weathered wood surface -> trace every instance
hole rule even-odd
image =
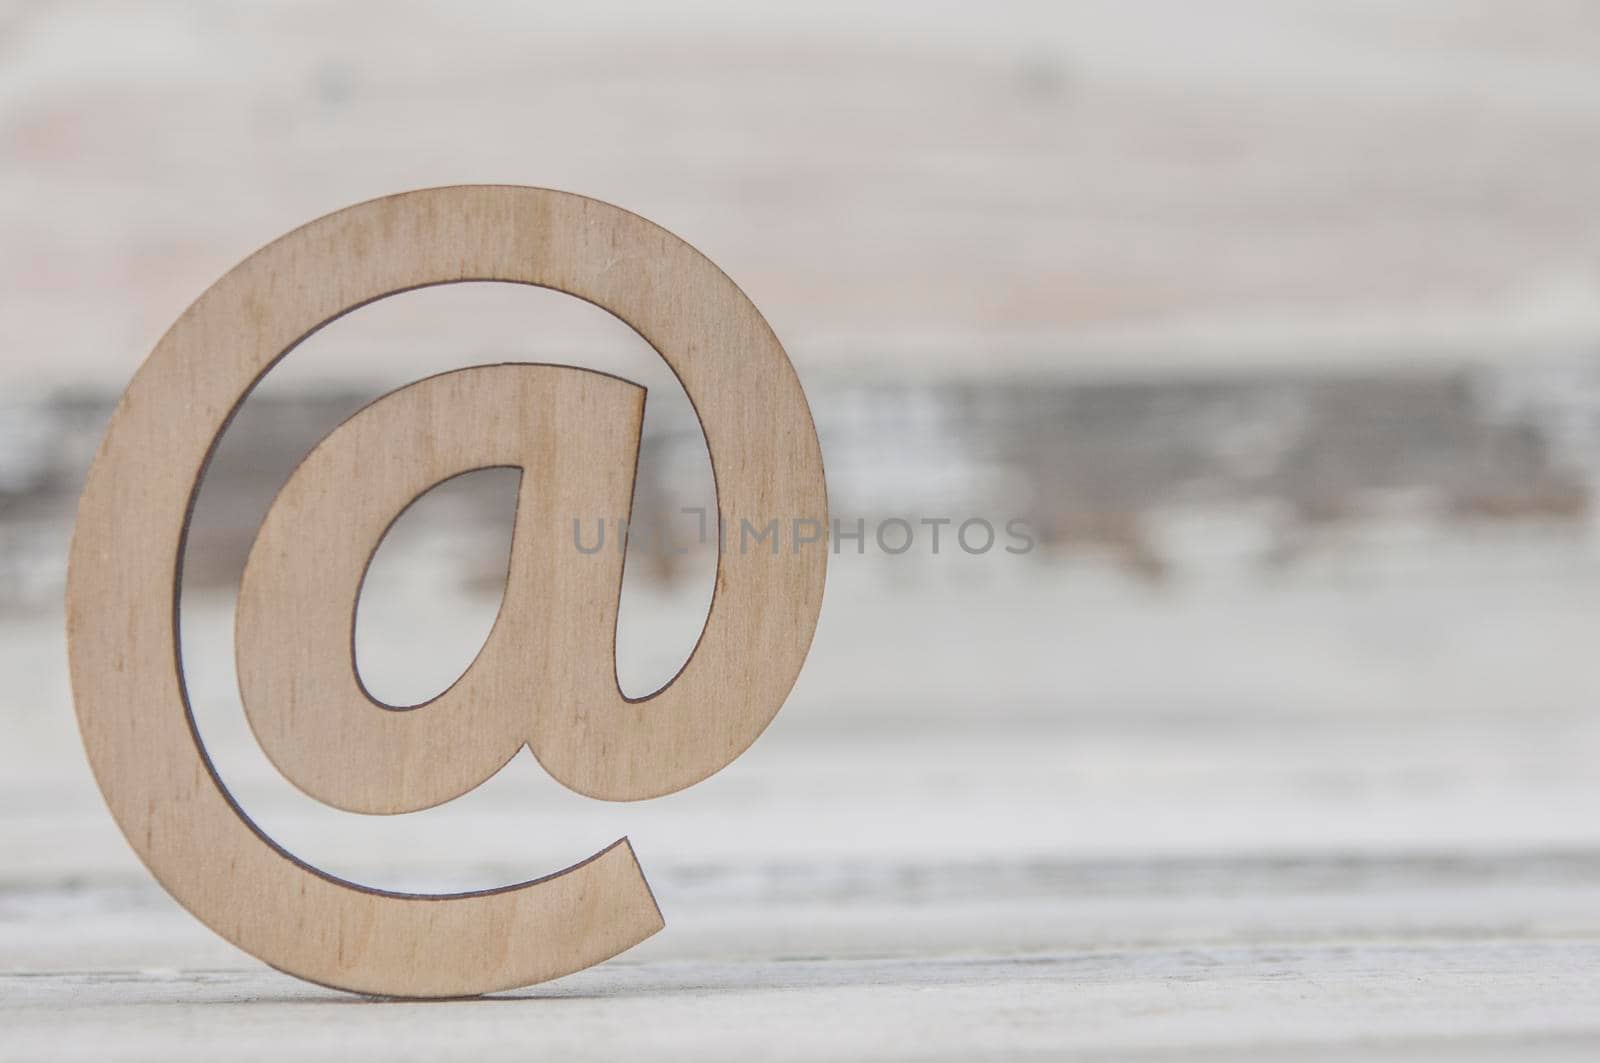
[[[1571,559],[1559,570],[1329,580],[1274,587],[1117,588],[1081,573],[1012,586],[948,583],[896,590],[841,562],[809,671],[771,730],[739,761],[701,786],[655,802],[615,807],[565,793],[524,757],[467,798],[413,817],[354,817],[315,805],[276,775],[252,742],[226,672],[197,679],[197,714],[221,770],[269,832],[315,863],[373,885],[426,889],[504,883],[552,868],[626,832],[649,870],[668,930],[613,963],[504,999],[423,1005],[369,1001],[298,984],[234,951],[178,909],[135,863],[94,793],[69,716],[55,618],[7,621],[0,646],[8,676],[0,770],[0,1058],[169,1058],[180,1049],[315,1058],[796,1058],[1591,1058],[1600,1050],[1600,729],[1590,656],[1600,591],[1593,564]],[[225,601],[201,600],[188,609],[184,640],[192,660],[227,660],[231,634]],[[385,671],[423,651],[401,639],[373,661]],[[434,602],[424,582],[412,607]]]
[[[750,291],[801,366],[976,369],[1020,363],[1034,370],[1223,366],[1507,354],[1592,341],[1600,330],[1594,189],[1599,181],[1600,9],[1574,0],[1416,0],[1400,5],[1314,0],[1021,1],[968,4],[816,0],[755,8],[741,0],[705,0],[665,16],[639,0],[565,4],[496,3],[466,21],[452,5],[354,1],[334,13],[297,3],[260,1],[219,14],[176,0],[89,5],[0,3],[0,160],[0,315],[12,356],[0,361],[0,381],[18,388],[126,377],[125,352],[146,351],[197,292],[267,238],[331,209],[403,188],[501,180],[570,189],[628,206],[690,239]],[[436,343],[426,304],[362,353],[362,369],[423,359]],[[514,305],[489,303],[482,318],[518,320]]]

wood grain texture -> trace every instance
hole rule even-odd
[[[444,896],[385,894],[322,874],[273,844],[232,800],[200,744],[189,709],[177,636],[178,575],[192,502],[216,439],[257,380],[309,333],[364,303],[419,287],[472,280],[519,282],[564,291],[609,310],[640,333],[677,373],[700,417],[711,455],[721,522],[827,521],[820,452],[800,384],[769,326],[734,284],[693,248],[636,215],[579,196],[536,189],[476,185],[414,192],[361,204],[299,228],[244,261],[197,300],[163,338],[122,397],[86,482],[71,554],[67,614],[73,692],[85,745],[99,784],[125,836],[168,891],[211,928],[271,965],[325,985],[392,995],[451,996],[532,984],[609,958],[660,929],[661,918],[626,839],[562,873],[502,890]],[[820,608],[826,549],[721,550],[713,604],[698,648],[674,683],[634,703],[617,692],[606,627],[615,625],[618,562],[568,549],[542,559],[565,509],[624,505],[643,396],[627,383],[564,367],[504,366],[464,370],[402,389],[352,419],[307,459],[266,520],[241,593],[240,679],[257,733],[298,784],[345,807],[391,812],[449,799],[527,742],[554,777],[583,794],[637,800],[691,785],[736,757],[770,722],[799,673]],[[459,687],[426,708],[398,714],[364,696],[349,651],[354,588],[381,531],[418,492],[469,467],[522,465],[525,494],[502,621]],[[326,553],[324,571],[295,536],[304,531]]]

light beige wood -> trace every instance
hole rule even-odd
[[[270,842],[233,801],[204,753],[188,705],[177,633],[178,580],[190,509],[217,436],[258,379],[312,330],[369,301],[422,286],[473,280],[513,281],[561,290],[606,308],[637,330],[677,372],[707,436],[723,525],[827,521],[820,452],[800,384],[770,328],[732,281],[689,245],[639,217],[584,197],[538,189],[477,185],[414,192],[365,203],[312,222],[257,252],[205,292],[162,339],[123,395],[87,480],[72,548],[67,619],[74,695],[85,747],[112,812],[137,853],[181,904],[230,941],[274,966],[312,981],[371,993],[454,996],[529,984],[598,963],[657,931],[663,923],[626,839],[562,873],[502,890],[434,898],[375,891],[319,873]],[[553,776],[579,792],[609,799],[640,799],[688,786],[731,761],[768,725],[798,675],[821,604],[826,546],[720,551],[713,603],[697,649],[674,682],[650,698],[630,702],[617,691],[612,651],[621,562],[614,553],[583,555],[562,532],[562,521],[625,514],[644,393],[633,384],[566,366],[477,366],[423,381],[383,398],[330,435],[296,472],[264,522],[241,589],[238,631],[241,685],[252,725],[272,758],[304,789],[339,806],[383,813],[434,804],[472,787],[526,742]],[[421,490],[466,469],[510,463],[525,471],[503,613],[479,657],[454,688],[426,707],[396,712],[366,697],[350,651],[357,587],[380,532]]]

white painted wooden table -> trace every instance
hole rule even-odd
[[[0,638],[6,676],[0,789],[0,1058],[168,1058],[205,1052],[244,1058],[944,1059],[999,1058],[1595,1058],[1600,1049],[1600,726],[1591,649],[1600,599],[1594,565],[1569,559],[1563,567],[1490,578],[1433,561],[1422,575],[1305,574],[1275,586],[1236,581],[1143,591],[1083,573],[894,590],[866,569],[838,564],[810,670],[774,727],[735,765],[705,784],[659,802],[611,807],[566,794],[524,757],[468,798],[418,817],[355,818],[316,806],[275,776],[249,740],[226,674],[226,603],[199,601],[185,624],[200,723],[240,801],[283,843],[319,865],[373,884],[424,889],[496,884],[559,866],[629,833],[666,913],[667,930],[619,960],[557,982],[487,1000],[434,1003],[370,1001],[298,983],[234,951],[177,909],[134,862],[93,792],[70,719],[56,617],[9,617]],[[376,669],[420,652],[392,639]]]

